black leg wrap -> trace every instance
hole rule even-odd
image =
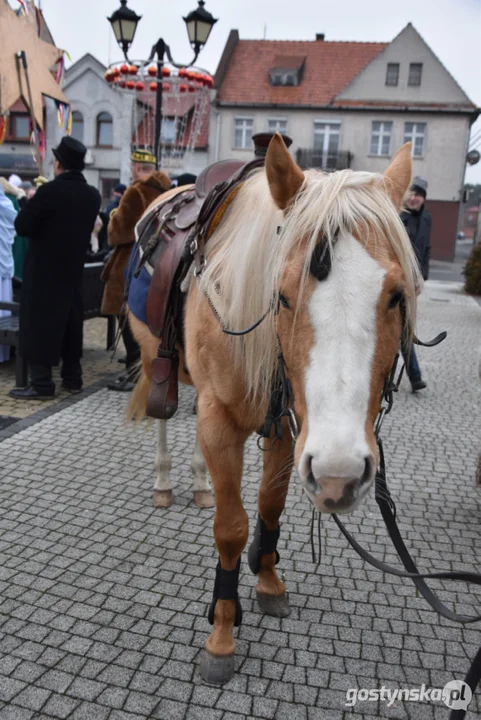
[[[258,574],[261,566],[261,557],[276,552],[276,565],[279,561],[280,557],[277,548],[277,544],[280,533],[280,525],[273,531],[268,530],[262,518],[258,516],[257,522],[252,543],[249,547],[248,554],[248,564],[250,569],[253,574]]]
[[[235,600],[236,614],[234,624],[236,627],[240,626],[242,619],[242,608],[238,596],[238,582],[240,567],[240,557],[239,559],[236,568],[230,571],[221,568],[220,560],[217,565],[213,597],[208,614],[208,621],[212,626],[214,623],[214,613],[217,600]]]

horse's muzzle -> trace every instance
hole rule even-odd
[[[316,478],[311,468],[303,483],[312,503],[318,511],[326,513],[335,513],[339,514],[352,512],[366,495],[375,477],[375,462],[371,455],[364,458],[364,471],[359,478],[345,477],[335,477],[331,476]]]

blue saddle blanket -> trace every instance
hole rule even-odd
[[[151,280],[151,276],[144,266],[137,277],[133,276],[138,264],[140,256],[137,248],[134,244],[126,272],[126,282],[129,282],[128,299],[128,303],[129,309],[135,317],[143,323],[147,324],[146,311],[146,306],[147,296]]]

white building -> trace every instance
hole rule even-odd
[[[115,88],[105,80],[106,67],[90,54],[86,54],[66,71],[63,90],[71,105],[73,113],[72,136],[83,142],[88,149],[85,174],[89,183],[99,188],[105,202],[109,198],[113,186],[120,182],[129,184],[131,180],[130,159],[131,147],[135,140],[134,130],[137,116],[133,111],[134,95]],[[180,158],[176,167],[169,166],[168,171],[171,175],[189,172],[196,174],[207,164],[208,113],[195,151]],[[47,114],[47,147],[53,148],[65,133],[64,128],[60,129],[58,125],[55,106],[49,103]],[[176,118],[165,117],[163,124],[163,136],[166,141],[175,129]],[[168,103],[168,97],[164,96],[164,110]],[[51,153],[47,159],[52,165],[53,159]]]
[[[217,96],[210,126],[210,156],[212,160],[233,157],[247,160],[252,154],[252,134],[263,131],[279,130],[294,139],[291,151],[301,166],[334,169],[345,167],[381,172],[387,167],[393,154],[407,140],[413,141],[413,173],[428,180],[428,207],[433,216],[433,258],[449,260],[453,258],[458,217],[464,179],[465,161],[470,128],[480,111],[469,99],[412,25],[408,24],[391,43],[326,42],[321,34],[313,41],[240,40],[237,30],[231,31],[216,73]]]

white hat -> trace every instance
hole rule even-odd
[[[13,174],[8,178],[8,182],[15,187],[19,187],[22,182],[21,178],[17,175]]]

